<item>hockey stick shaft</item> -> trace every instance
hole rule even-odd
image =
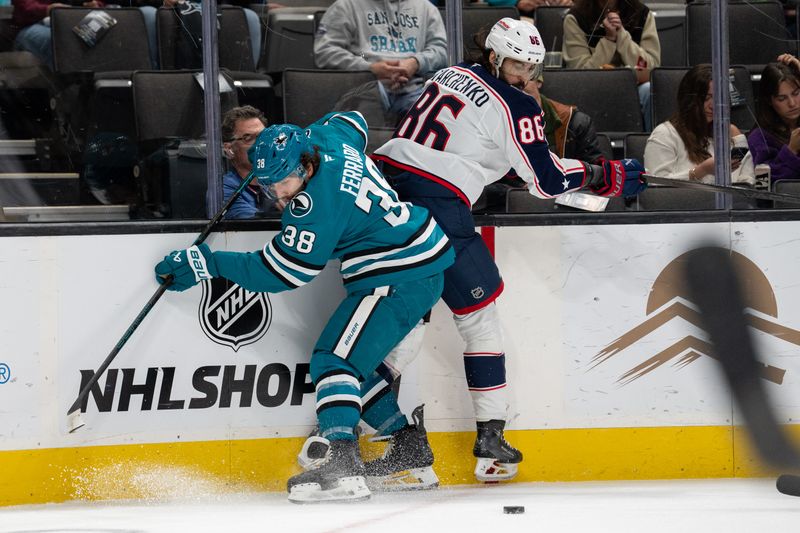
[[[67,412],[68,417],[74,413],[79,411],[83,402],[88,395],[91,389],[96,383],[148,314],[166,291],[172,280],[171,276],[165,283],[159,285],[156,290],[132,322],[105,359],[80,391],[76,399]],[[193,246],[203,243],[214,228],[249,184],[253,177],[252,172],[234,192],[223,206],[206,225],[194,241]],[[81,426],[73,427],[71,432]]]
[[[793,470],[800,468],[800,453],[791,443],[783,428],[778,422],[760,375],[760,363],[750,334],[740,282],[729,250],[719,246],[709,246],[692,251],[686,261],[686,275],[691,298],[700,310],[703,327],[709,337],[717,358],[722,364],[725,376],[749,430],[750,437],[762,459],[772,466]]]
[[[800,196],[796,196],[787,194],[734,186],[725,186],[694,181],[681,180],[666,178],[643,174],[642,177],[648,184],[663,185],[707,191],[712,192],[733,193],[748,198],[760,199],[776,201],[780,201],[788,203],[800,204]]]

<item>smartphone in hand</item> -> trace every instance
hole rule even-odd
[[[750,150],[746,147],[735,147],[731,147],[730,155],[731,160],[742,160],[748,152]]]

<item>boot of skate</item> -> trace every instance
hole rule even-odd
[[[391,435],[384,454],[381,458],[365,463],[368,486],[377,490],[416,490],[438,487],[439,481],[432,467],[434,460],[434,456],[428,441],[424,423],[423,405],[416,407],[412,413],[413,425],[409,425],[397,431]]]
[[[312,469],[292,477],[288,480],[287,487],[289,493],[288,500],[296,503],[311,503],[327,501],[355,501],[368,499],[371,494],[366,484],[364,464],[361,459],[357,440],[330,440],[329,449],[322,463]]]
[[[516,476],[518,469],[518,465],[523,459],[522,453],[507,442],[504,437],[505,420],[494,420],[477,423],[477,436],[473,450],[473,454],[477,459],[475,475],[478,480],[484,482],[506,481]]]

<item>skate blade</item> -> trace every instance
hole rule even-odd
[[[337,485],[323,491],[319,483],[307,483],[296,485],[291,488],[288,497],[288,501],[299,504],[331,502],[355,502],[369,499],[371,494],[363,476],[354,476],[339,479]]]
[[[485,482],[494,482],[511,480],[518,474],[518,464],[514,463],[500,463],[491,458],[478,458],[474,473],[478,481]]]
[[[422,467],[399,471],[386,476],[375,476],[367,477],[367,485],[374,490],[389,491],[427,490],[437,488],[439,484],[439,480],[432,467]]]

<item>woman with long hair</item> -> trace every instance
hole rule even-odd
[[[625,67],[634,69],[637,75],[639,97],[646,131],[652,130],[651,115],[649,71],[660,66],[660,46],[653,13],[639,0],[576,0],[564,20],[563,58],[567,67],[580,69]]]
[[[649,173],[656,176],[713,183],[715,169],[713,135],[713,88],[711,64],[698,64],[690,69],[680,82],[677,97],[677,110],[669,120],[658,125],[648,139],[644,156],[644,163]],[[731,158],[731,182],[754,184],[754,171],[752,158],[748,152],[740,158]],[[731,146],[742,148],[743,153],[747,147],[747,139],[735,125],[730,124]]]
[[[784,54],[778,57],[778,62],[769,64],[763,69],[759,89],[759,95],[756,110],[758,128],[753,130],[747,137],[755,164],[767,163],[771,168],[771,180],[788,179],[800,179],[800,122],[800,61],[791,54]]]

